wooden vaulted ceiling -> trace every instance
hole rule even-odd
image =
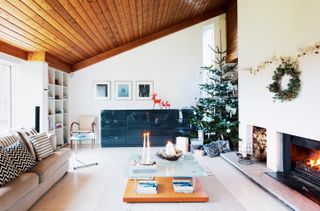
[[[38,52],[43,52],[41,58],[46,56],[46,62],[69,72],[77,70],[148,42],[226,12],[228,0],[0,0],[0,46],[7,49],[7,45],[20,49],[21,53],[11,49],[15,54],[22,55],[24,51],[28,58],[39,58]]]

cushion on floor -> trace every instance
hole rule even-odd
[[[35,167],[30,170],[30,172],[32,172],[36,173],[39,177],[39,179],[40,183],[44,182],[48,178],[67,160],[71,157],[71,150],[68,148],[61,148],[55,152],[39,162]]]
[[[23,173],[12,181],[6,184],[0,188],[0,206],[1,204],[0,210],[5,210],[14,204],[17,200],[21,198],[38,186],[39,182],[38,178],[39,178],[36,174],[32,173]]]

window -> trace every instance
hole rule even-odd
[[[10,66],[0,64],[0,132],[11,128],[11,121],[12,117],[11,110],[11,70]]]
[[[215,48],[214,43],[214,24],[211,24],[204,27],[202,33],[202,47],[203,55],[202,53],[203,59],[203,66],[209,66],[213,65],[214,55],[214,53],[211,48]],[[208,83],[209,79],[208,73],[209,72],[204,70],[202,73],[203,73],[203,83]],[[201,92],[202,97],[207,97],[207,93],[203,92]]]
[[[205,66],[209,66],[213,64],[213,52],[211,48],[215,48],[214,43],[214,28],[213,24],[211,24],[209,25],[204,27],[203,30],[203,34],[202,32],[203,38],[203,65]]]

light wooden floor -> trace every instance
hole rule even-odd
[[[127,204],[122,202],[122,196],[126,183],[126,179],[123,175],[123,171],[130,153],[140,150],[139,148],[98,148],[92,149],[83,145],[78,155],[81,160],[88,162],[99,162],[98,166],[78,170],[74,171],[72,167],[77,165],[73,156],[71,162],[70,172],[61,180],[43,197],[30,209],[33,211],[53,211],[58,210],[71,211],[88,211],[92,210],[119,211],[202,211],[225,210],[257,210],[261,211],[266,210],[288,210],[288,208],[267,193],[262,190],[254,184],[237,170],[220,157],[214,158],[203,157],[198,160],[205,168],[212,172],[211,176],[200,178],[202,183],[210,197],[210,201],[206,203],[191,203]]]

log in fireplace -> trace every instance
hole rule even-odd
[[[291,188],[299,192],[314,201],[320,205],[320,141],[317,141],[287,134],[283,134],[283,172],[279,172],[275,173],[274,172],[266,173]]]

